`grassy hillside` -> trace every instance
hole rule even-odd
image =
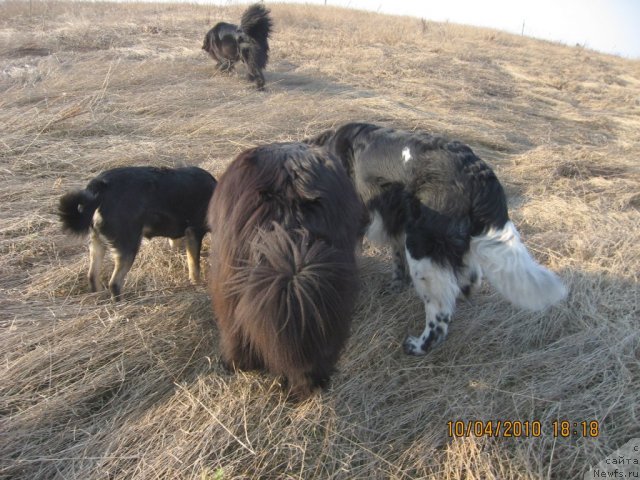
[[[0,3],[0,451],[0,478],[50,479],[55,478],[301,478],[574,479],[632,437],[640,437],[640,171],[640,62],[482,29],[317,6],[270,5],[275,23],[266,92],[256,92],[240,65],[234,75],[215,75],[212,61],[200,49],[204,33],[218,20],[238,21],[244,7],[7,1]],[[395,296],[384,291],[390,272],[389,251],[366,246],[361,270],[362,288],[350,340],[330,390],[298,406],[284,401],[275,378],[255,373],[229,375],[218,364],[217,335],[205,286],[188,286],[186,260],[159,238],[144,244],[125,285],[125,301],[114,304],[103,294],[89,294],[86,279],[88,260],[86,241],[63,236],[55,214],[59,196],[106,169],[126,165],[199,165],[219,176],[238,151],[265,142],[296,140],[352,119],[437,132],[466,142],[496,170],[508,193],[512,217],[534,257],[561,275],[572,290],[567,302],[547,312],[530,314],[511,307],[487,285],[469,301],[460,301],[446,343],[422,359],[405,356],[400,346],[406,332],[423,329],[423,305],[410,288]],[[448,437],[448,421],[493,420],[541,421],[540,437]],[[597,438],[553,437],[552,421],[599,421]]]

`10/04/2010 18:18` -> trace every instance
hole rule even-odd
[[[472,436],[479,437],[503,437],[507,438],[514,437],[539,437],[543,435],[542,422],[537,420],[530,421],[510,420],[458,420],[447,422],[448,437],[468,437]],[[567,438],[572,436],[577,437],[594,438],[598,436],[600,432],[599,422],[595,420],[575,422],[567,420],[553,420],[551,424],[551,434],[555,437]]]

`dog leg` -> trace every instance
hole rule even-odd
[[[468,298],[472,293],[478,289],[482,281],[482,270],[479,264],[475,259],[471,251],[468,251],[463,258],[463,267],[458,276],[458,284],[462,293]]]
[[[255,82],[256,84],[257,89],[260,91],[264,90],[265,80],[264,76],[261,71],[258,70],[254,73],[248,73],[247,76],[247,80],[250,82]]]
[[[137,252],[131,253],[122,253],[114,249],[113,254],[115,265],[112,275],[109,282],[109,289],[114,300],[118,300],[121,298],[122,286],[123,288],[125,278],[131,268]]]
[[[99,235],[93,228],[91,232],[89,249],[90,255],[90,260],[88,276],[89,285],[91,292],[96,292],[102,289],[102,285],[100,281],[100,274],[103,261],[106,250],[106,248],[99,237]]]
[[[405,340],[403,345],[405,353],[411,355],[424,355],[430,349],[442,342],[446,337],[450,321],[454,311],[456,298],[460,291],[458,285],[454,271],[450,266],[437,264],[427,257],[419,259],[414,259],[407,249],[406,255],[413,284],[416,291],[425,304],[426,324],[424,331],[420,336],[408,336]]]
[[[203,236],[204,236],[204,232],[200,231],[196,231],[196,229],[190,227],[186,229],[185,234],[186,249],[190,282],[193,284],[197,284],[200,279],[200,254]]]
[[[257,71],[252,75],[253,79],[256,83],[256,85],[257,89],[261,91],[264,90],[265,80],[263,73],[259,70],[255,70]]]
[[[410,279],[406,257],[404,249],[404,234],[403,236],[392,239],[391,243],[392,247],[392,278],[389,287],[390,291],[397,293],[401,292],[410,281]]]
[[[298,371],[296,372],[288,372],[285,378],[288,389],[288,397],[292,402],[297,403],[303,402],[315,394],[317,391],[325,389],[329,385],[329,380],[328,376],[324,376],[313,372],[306,372]]]
[[[410,280],[405,253],[405,235],[402,233],[396,236],[392,236],[388,233],[382,216],[377,209],[372,209],[368,214],[365,220],[368,223],[365,229],[366,238],[371,242],[377,245],[385,245],[390,244],[392,248],[392,275],[391,280],[388,286],[388,290],[395,293],[402,291]]]
[[[247,341],[243,339],[240,332],[231,333],[221,328],[220,333],[220,341],[221,359],[224,366],[228,371],[245,370],[243,371],[258,370],[263,368],[263,363],[251,348]]]
[[[251,82],[255,82],[258,90],[264,90],[265,80],[262,70],[256,62],[255,54],[256,56],[257,52],[251,47],[241,48],[241,56],[248,69],[247,79]]]
[[[224,73],[230,73],[234,68],[234,62],[230,60],[225,60],[220,62],[216,66],[219,71],[220,71]]]
[[[248,63],[247,66],[249,71],[247,75],[247,80],[250,82],[255,82],[257,89],[261,91],[264,90],[265,80],[264,76],[261,70],[255,67]]]

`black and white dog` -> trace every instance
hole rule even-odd
[[[426,314],[426,328],[420,336],[408,336],[404,343],[404,352],[420,356],[445,339],[458,294],[467,294],[480,283],[483,273],[500,293],[517,306],[532,310],[541,310],[562,300],[567,294],[566,288],[555,274],[535,262],[521,242],[517,230],[509,218],[504,190],[491,168],[462,143],[420,132],[409,132],[362,123],[350,123],[333,130],[327,131],[304,142],[324,146],[341,160],[369,211],[371,220],[366,237],[375,242],[392,244],[394,262],[392,286],[396,288],[404,283],[408,275],[425,306]]]
[[[123,167],[105,171],[90,181],[85,189],[68,192],[60,198],[58,214],[64,231],[72,234],[85,235],[91,231],[90,252],[89,283],[91,291],[96,292],[102,287],[99,279],[102,263],[107,247],[112,249],[115,267],[109,283],[110,292],[116,300],[120,297],[125,278],[134,261],[143,237],[149,238],[159,236],[175,239],[185,237],[190,281],[197,284],[200,276],[200,252],[202,240],[208,229],[206,218],[209,201],[216,185],[214,177],[199,167],[170,168],[142,167]]]
[[[223,22],[217,23],[205,36],[202,49],[208,52],[213,59],[217,61],[217,68],[223,71],[230,71],[236,62],[241,60],[247,65],[249,81],[255,81],[258,89],[263,89],[265,81],[262,71],[267,65],[269,48],[268,39],[273,25],[267,9],[262,4],[253,4],[242,15],[240,26]]]

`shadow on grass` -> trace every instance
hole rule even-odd
[[[8,367],[1,390],[0,422],[12,441],[0,443],[0,474],[10,477],[51,478],[58,473],[129,476],[151,464],[163,474],[189,471],[181,464],[197,465],[196,472],[226,466],[231,473],[254,468],[256,473],[288,471],[287,461],[298,471],[329,473],[337,477],[347,461],[349,477],[387,472],[392,466],[408,478],[438,471],[439,462],[452,462],[452,455],[478,447],[501,455],[505,464],[530,469],[537,463],[549,469],[551,451],[574,458],[573,463],[553,464],[551,471],[566,479],[586,469],[599,452],[631,433],[624,422],[633,412],[637,394],[629,381],[639,338],[630,328],[639,286],[628,281],[577,272],[563,272],[573,290],[567,302],[544,313],[517,311],[486,286],[470,301],[460,301],[445,344],[423,357],[407,357],[400,346],[408,327],[422,329],[424,307],[410,287],[397,295],[385,291],[391,268],[387,252],[368,249],[361,263],[362,289],[353,321],[352,335],[328,391],[298,406],[286,402],[275,377],[254,372],[228,373],[218,363],[217,332],[205,287],[146,293],[118,304],[75,297],[25,305],[33,314],[5,328],[2,341]],[[542,422],[543,434],[537,437],[452,439],[448,434],[448,422],[499,419]],[[571,438],[553,438],[552,419],[600,420],[603,436],[577,449]],[[610,312],[617,307],[619,313],[611,319]]]
[[[265,75],[267,83],[267,90],[272,92],[293,91],[301,91],[307,93],[330,95],[337,95],[346,96],[352,98],[372,98],[378,96],[373,92],[354,87],[348,84],[338,83],[319,75],[304,74],[293,72],[267,71]]]

